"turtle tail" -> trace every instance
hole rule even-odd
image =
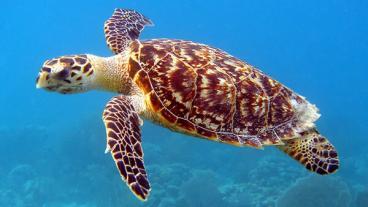
[[[334,146],[324,137],[315,129],[313,129],[302,133],[300,138],[297,138],[283,141],[286,144],[278,146],[278,148],[286,153],[305,166],[309,170],[317,173],[322,175],[329,174],[336,172],[339,167],[339,160],[337,152]]]

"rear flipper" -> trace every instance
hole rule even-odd
[[[314,129],[303,133],[301,138],[299,138],[288,140],[284,140],[285,144],[277,147],[286,153],[305,166],[309,171],[315,172],[322,175],[333,173],[339,168],[339,160],[338,155],[334,147],[326,138],[321,135]]]

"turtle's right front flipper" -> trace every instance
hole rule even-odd
[[[110,49],[116,54],[123,52],[128,46],[131,42],[138,38],[141,32],[146,25],[153,25],[152,21],[147,18],[141,14],[133,10],[123,9],[115,9],[113,14],[105,23],[104,30],[107,43]]]
[[[118,96],[111,99],[106,106],[103,115],[103,119],[105,124],[107,136],[107,146],[110,151],[122,178],[137,197],[143,200],[146,200],[149,194],[151,188],[149,183],[143,161],[143,153],[141,145],[140,119],[132,101],[135,100],[130,97],[122,96]]]

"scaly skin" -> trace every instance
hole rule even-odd
[[[335,172],[339,166],[338,154],[332,144],[316,130],[314,123],[319,117],[318,109],[304,98],[250,65],[218,49],[205,45],[183,40],[157,39],[140,42],[138,37],[144,26],[153,24],[150,20],[137,12],[132,10],[116,9],[114,13],[105,23],[105,36],[109,47],[117,55],[105,58],[92,55],[80,55],[64,56],[46,61],[43,66],[36,81],[37,87],[65,94],[85,92],[89,90],[105,90],[121,94],[109,100],[103,114],[103,119],[106,127],[107,143],[106,151],[110,151],[121,176],[135,195],[142,200],[146,200],[151,189],[143,162],[143,152],[141,147],[140,116],[153,121],[175,131],[202,138],[239,146],[248,146],[260,148],[266,145],[275,145],[310,170],[319,174],[329,174]]]
[[[81,92],[93,89],[110,91],[126,95],[136,95],[144,97],[142,103],[133,103],[141,107],[140,115],[175,131],[203,138],[239,146],[248,146],[260,148],[264,145],[282,145],[284,140],[300,137],[302,133],[315,127],[314,123],[319,117],[317,108],[309,103],[305,99],[253,67],[220,50],[188,41],[161,39],[143,42],[134,41],[125,52],[106,58],[90,55],[65,56],[47,61],[42,68],[52,68],[50,73],[42,69],[39,76],[38,86],[55,90],[64,93],[70,93]],[[88,61],[84,64],[90,67],[86,74],[82,66],[80,74],[60,80],[51,78],[46,81],[46,76],[52,76],[66,70],[74,71],[80,57],[85,57]],[[75,87],[82,85],[83,89],[65,89],[69,85],[65,80]],[[53,87],[60,84],[60,89]],[[71,76],[72,72],[64,72]]]

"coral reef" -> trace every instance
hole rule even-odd
[[[196,207],[209,205],[214,207],[219,206],[226,206],[224,201],[222,199],[223,196],[218,189],[219,185],[216,181],[221,179],[213,171],[193,169],[183,164],[175,164],[162,165],[152,165],[147,167],[153,175],[151,179],[152,185],[155,189],[152,193],[150,200],[146,205],[152,207],[158,206],[160,207],[173,206],[191,206]]]
[[[23,207],[40,206],[51,198],[52,198],[52,182],[50,179],[38,175],[35,171],[30,165],[20,164],[13,168],[7,175],[4,183],[2,183],[0,191],[0,206],[12,206],[16,207],[21,206]]]
[[[219,190],[219,181],[221,177],[217,175],[212,171],[204,170],[197,170],[192,172],[193,176],[186,182],[183,183],[180,188],[181,195],[177,203],[181,205],[177,206],[187,207],[185,206],[201,207],[206,206],[216,207],[220,207],[227,206],[227,203],[223,200],[223,196]]]
[[[103,153],[105,145],[103,126],[92,129],[85,126],[77,126],[73,129],[59,134],[53,134],[53,130],[35,126],[30,126],[17,130],[15,134],[11,129],[0,129],[0,135],[6,140],[6,144],[0,145],[0,149],[7,153],[12,162],[6,162],[5,157],[0,157],[4,164],[0,171],[0,206],[29,207],[34,206],[51,207],[102,207],[125,206],[150,207],[192,206],[259,207],[293,206],[303,199],[303,207],[311,206],[315,207],[331,204],[330,206],[346,206],[352,203],[357,207],[366,206],[367,193],[364,186],[367,172],[366,156],[362,156],[360,160],[346,159],[348,168],[341,172],[343,176],[350,178],[343,181],[338,177],[320,177],[312,176],[301,166],[286,155],[272,149],[261,151],[250,149],[238,148],[189,138],[184,136],[176,137],[176,134],[158,133],[148,137],[143,146],[145,153],[146,166],[153,189],[150,198],[147,202],[141,202],[134,197],[119,176],[110,155]],[[86,122],[86,125],[98,125],[97,121]],[[11,146],[18,146],[17,150],[12,150]],[[363,186],[351,188],[346,185]],[[19,155],[20,150],[25,153]],[[355,200],[351,202],[352,196]]]
[[[238,183],[237,182],[223,186],[222,191],[224,192],[226,200],[234,206],[247,206],[264,207],[275,206],[277,200],[281,195],[283,190],[293,184],[293,181],[307,174],[305,170],[295,164],[294,161],[287,159],[281,155],[278,156],[267,156],[260,160],[258,166],[256,167],[248,173],[248,182]]]
[[[327,177],[315,175],[312,175],[305,178],[299,179],[295,184],[285,191],[281,197],[277,200],[277,206],[282,207],[291,207],[300,206],[302,201],[303,207],[323,207],[327,206],[342,207],[346,207],[350,206],[351,202],[351,194],[349,188],[346,183],[337,177]]]
[[[368,189],[365,189],[365,190],[358,192],[355,199],[355,207],[367,207],[368,205]]]

